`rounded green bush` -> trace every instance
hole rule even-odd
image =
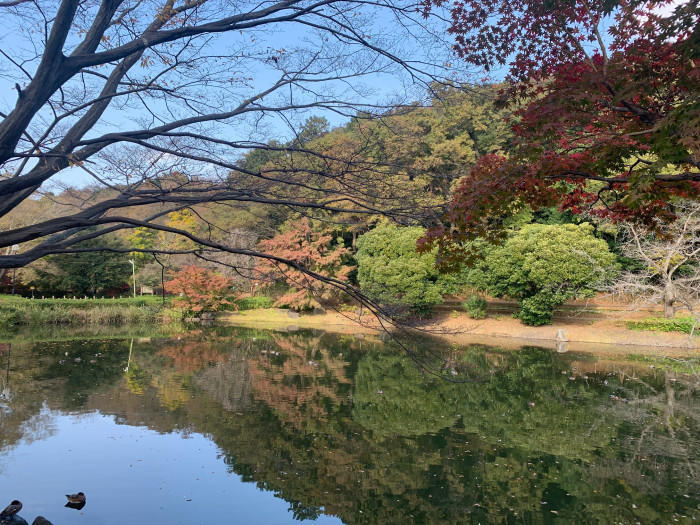
[[[509,297],[518,300],[520,308],[519,317],[523,323],[531,325],[551,324],[553,309],[570,299],[592,296],[598,288],[615,277],[618,271],[615,254],[611,253],[606,242],[593,236],[593,227],[586,223],[580,225],[568,224],[554,225],[532,224],[525,226],[508,238],[503,245],[489,250],[480,268],[480,287],[499,297]]]
[[[462,305],[471,319],[482,319],[486,318],[487,314],[487,304],[486,300],[482,297],[478,295],[474,294],[469,297]]]
[[[444,290],[444,284],[435,266],[435,254],[431,252],[418,254],[416,250],[416,242],[426,231],[419,227],[399,227],[388,224],[383,224],[359,237],[357,244],[358,250],[355,256],[358,263],[357,279],[363,292],[372,299],[388,307],[398,313],[402,310],[408,309],[419,314],[429,313],[434,305],[442,303]]]

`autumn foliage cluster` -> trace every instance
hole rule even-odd
[[[313,278],[300,268],[312,271],[320,276],[332,278],[342,281],[348,281],[348,275],[354,268],[350,265],[343,265],[344,260],[348,258],[350,252],[340,240],[340,244],[329,232],[314,231],[310,221],[305,218],[296,222],[295,227],[272,238],[260,242],[261,249],[292,262],[297,266],[279,265],[270,260],[263,260],[257,268],[262,285],[269,285],[280,279],[284,280],[289,288],[287,292],[277,300],[276,305],[301,310],[322,306],[320,301],[331,301],[338,295],[338,291],[332,286],[318,279]]]
[[[228,299],[232,291],[232,283],[228,278],[214,271],[192,265],[187,266],[175,273],[173,279],[165,283],[166,291],[176,295],[173,304],[178,307],[182,308],[187,312],[195,313],[221,310],[223,306],[232,304]]]
[[[455,49],[467,62],[490,69],[507,65],[510,71],[498,102],[514,110],[511,122],[514,138],[508,155],[484,154],[461,182],[443,224],[430,230],[426,242],[441,247],[441,263],[470,256],[468,242],[476,237],[502,240],[502,219],[529,205],[535,209],[551,206],[610,219],[651,223],[658,217],[674,218],[666,203],[677,197],[697,197],[700,193],[700,129],[698,7],[694,2],[683,2],[669,15],[673,6],[669,1],[551,0],[474,0],[453,2],[451,32],[455,38]],[[427,0],[426,9],[444,2]]]

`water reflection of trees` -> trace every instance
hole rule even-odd
[[[589,469],[592,478],[602,484],[617,488],[619,493],[640,499],[651,496],[659,498],[660,505],[645,507],[642,522],[664,522],[678,510],[676,504],[664,496],[669,492],[679,494],[688,500],[690,495],[700,494],[700,414],[698,402],[700,377],[692,375],[681,375],[674,372],[656,370],[642,377],[623,369],[617,371],[616,400],[610,408],[618,427],[631,430],[618,435],[619,442],[617,454],[606,456]]]
[[[247,360],[252,381],[252,394],[255,399],[264,403],[274,411],[282,421],[290,424],[297,430],[306,430],[325,425],[330,414],[339,407],[351,391],[351,381],[346,374],[348,363],[343,357],[343,352],[335,353],[323,343],[321,336],[272,334],[270,342],[257,358]],[[346,348],[347,353],[352,348]]]
[[[0,449],[11,447],[21,440],[28,441],[44,438],[54,432],[47,411],[54,409],[70,411],[81,408],[92,393],[107,388],[121,378],[129,346],[122,340],[95,340],[75,342],[64,341],[35,344],[7,343],[3,357],[9,361],[7,379],[9,394],[2,401],[2,416],[0,420]]]
[[[376,342],[316,333],[276,333],[238,330],[194,333],[180,339],[136,341],[126,374],[128,342],[110,348],[101,343],[33,349],[23,352],[17,373],[23,386],[11,402],[13,421],[2,419],[2,444],[21,438],[47,398],[53,408],[75,410],[81,407],[113,414],[124,424],[146,424],[159,431],[197,431],[215,440],[232,471],[287,500],[294,515],[300,519],[326,513],[340,516],[346,523],[389,523],[540,522],[559,517],[565,522],[589,523],[592,516],[605,516],[605,521],[662,522],[699,504],[697,377],[647,368],[645,373],[627,363],[607,365],[531,347],[513,353],[477,345],[451,357],[455,369],[478,371],[479,382],[453,383],[422,375],[412,361]],[[71,358],[106,352],[110,357],[98,363],[59,363],[66,350]]]

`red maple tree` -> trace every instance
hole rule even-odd
[[[673,217],[667,203],[676,196],[696,198],[700,195],[700,127],[698,6],[692,1],[675,6],[668,0],[453,0],[451,33],[455,36],[455,50],[467,62],[490,70],[507,64],[509,72],[498,102],[513,108],[512,127],[516,138],[508,155],[485,155],[461,182],[445,219],[445,225],[430,229],[423,246],[440,245],[440,263],[468,255],[468,241],[478,237],[494,240],[502,237],[501,220],[527,205],[537,208],[556,205],[574,212],[650,223],[653,217]],[[445,0],[426,0],[425,9],[442,4]]]
[[[231,303],[228,299],[232,292],[232,283],[227,277],[210,270],[192,265],[185,267],[177,272],[172,280],[165,282],[165,288],[168,293],[179,294],[173,301],[175,306],[181,307],[190,312],[217,311],[223,306]]]

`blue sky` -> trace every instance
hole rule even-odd
[[[296,24],[287,24],[270,31],[254,33],[255,41],[250,40],[250,34],[229,33],[218,36],[213,43],[207,46],[207,52],[219,55],[225,55],[252,48],[264,54],[268,49],[271,57],[277,50],[286,49],[287,53],[279,56],[284,60],[295,58],[293,50],[303,47],[308,29]],[[263,125],[256,128],[251,122],[241,122],[221,127],[218,133],[237,140],[287,140],[293,136],[289,125],[297,126],[311,115],[323,115],[335,126],[343,125],[348,119],[329,111],[312,110],[287,114],[288,120],[277,118],[266,118]],[[416,100],[425,96],[424,86],[412,85],[406,75],[399,71],[394,74],[369,74],[360,81],[351,81],[367,93],[357,97],[369,104],[390,103],[394,96],[405,95],[404,101]],[[96,136],[108,131],[138,129],[143,126],[144,109],[121,110],[112,107],[102,119],[107,123],[97,126],[91,136]],[[26,38],[28,27],[19,27],[14,19],[6,16],[0,19],[0,49],[15,57],[19,56],[18,49],[29,50],[29,45]],[[14,106],[17,95],[14,86],[15,81],[25,81],[4,57],[0,57],[0,111],[7,112]],[[246,63],[239,73],[241,77],[251,78],[251,88],[260,89],[267,86],[276,79],[279,73],[271,60],[254,62],[246,59]],[[375,36],[392,40],[399,26],[386,12],[379,12],[368,21]],[[406,38],[398,42],[398,50],[410,58],[436,60],[424,42]],[[95,182],[90,176],[79,168],[69,168],[54,178],[64,184],[79,186]],[[456,65],[457,79],[478,82],[484,75],[478,72],[470,72],[464,67]],[[437,33],[446,35],[438,59],[459,63],[448,51],[450,37],[436,26]],[[491,73],[491,80],[500,80],[504,74],[504,69]],[[660,10],[667,15],[680,1],[676,1]],[[223,98],[221,102],[222,107],[234,102]],[[329,83],[324,88],[338,87],[339,83]],[[32,65],[26,66],[31,72]]]
[[[279,56],[284,60],[296,60],[300,54],[292,51],[304,47],[308,29],[296,24],[286,24],[271,31],[254,33],[255,43],[248,34],[229,33],[218,36],[213,44],[207,45],[207,52],[219,55],[225,55],[252,48],[263,54],[268,50],[271,56],[278,50],[286,49],[287,53]],[[257,140],[266,141],[270,139],[286,140],[293,136],[289,125],[298,125],[310,115],[323,115],[335,126],[343,125],[348,119],[331,111],[313,110],[291,113],[284,116],[289,120],[278,118],[266,118],[262,125],[255,127],[250,123],[241,122],[236,125],[222,126],[219,133],[237,140]],[[362,94],[353,96],[368,104],[389,104],[403,95],[403,102],[425,97],[425,86],[411,85],[407,75],[399,70],[390,74],[373,73],[360,80],[351,80],[352,85],[363,90]],[[108,131],[138,129],[144,126],[145,109],[120,110],[111,107],[102,119],[108,124],[98,125],[89,136],[96,136]],[[4,58],[0,56],[0,111],[9,112],[16,102],[15,81],[27,81]],[[4,17],[1,22],[0,45],[3,51],[16,57],[20,55],[18,47],[29,48],[26,38],[27,27],[18,27],[12,18]],[[241,77],[251,77],[251,87],[257,89],[268,87],[279,75],[272,60],[254,62],[246,58],[246,65],[239,73]],[[398,34],[396,22],[384,13],[368,19],[374,37],[392,40]],[[421,41],[405,39],[398,43],[399,51],[409,58],[435,59]],[[94,182],[93,178],[78,168],[70,168],[53,179],[66,184],[80,186]],[[324,85],[323,89],[337,89],[344,86],[337,82]],[[230,102],[233,106],[235,101],[225,99],[220,102],[223,108]],[[442,58],[446,61],[451,60],[450,53],[443,51]],[[163,110],[165,106],[151,106],[157,110]],[[445,41],[444,50],[450,48]],[[32,65],[26,67],[31,71]]]

